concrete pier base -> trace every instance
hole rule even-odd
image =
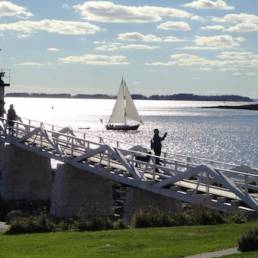
[[[171,198],[166,197],[153,193],[133,188],[128,188],[125,197],[123,220],[127,223],[131,223],[135,215],[139,212],[147,212],[158,211],[168,213],[172,213],[172,214],[180,211],[182,206],[182,203]]]
[[[112,182],[101,177],[91,174],[68,165],[64,164],[57,169],[52,195],[51,209],[50,211],[52,216],[59,217],[66,217],[75,216],[82,212],[91,216],[109,216],[113,214]]]
[[[2,174],[4,161],[5,145],[4,143],[0,142],[0,192],[1,194],[2,184]]]
[[[1,142],[0,143],[0,174],[3,168],[4,158],[5,148],[5,144]]]
[[[1,195],[4,200],[12,200],[35,201],[45,201],[49,200],[51,196],[52,180],[50,158],[43,157],[31,152],[17,147],[13,145],[7,145],[5,149],[4,165],[2,173],[2,184]]]

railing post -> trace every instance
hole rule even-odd
[[[74,139],[72,136],[71,145],[71,156],[74,156]]]
[[[155,181],[156,171],[156,159],[154,159],[153,173],[153,181]]]
[[[18,127],[19,129],[19,123],[18,124],[16,121],[15,126],[14,134],[16,138],[18,135],[18,129],[19,131]]]
[[[163,163],[164,167],[166,167],[167,161],[166,163],[167,157],[167,153],[165,151],[164,155],[164,159]]]
[[[245,180],[245,192],[248,193],[248,174],[247,176],[246,174],[244,180],[245,178],[244,182]]]
[[[108,151],[108,167],[110,170],[111,167],[111,165],[110,162],[111,164],[110,160],[111,162],[110,153]]]
[[[209,196],[210,185],[209,174],[210,173],[206,172],[206,190]]]
[[[43,144],[43,139],[42,134],[43,124],[41,121],[40,126],[41,130],[40,131],[40,145],[42,148]]]
[[[136,164],[138,164],[136,159],[134,159],[135,155],[133,152],[131,155],[131,163],[132,165],[137,167],[138,165]]]
[[[191,158],[189,157],[187,157],[187,171],[189,169],[191,161]]]
[[[176,173],[178,169],[178,163],[179,162],[175,161],[175,169]]]

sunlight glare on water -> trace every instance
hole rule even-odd
[[[149,147],[154,128],[159,128],[162,134],[168,131],[168,136],[163,144],[163,150],[178,154],[183,154],[233,163],[258,166],[258,112],[245,110],[225,110],[221,109],[199,108],[228,104],[228,103],[216,102],[178,101],[156,101],[136,100],[135,103],[139,112],[143,119],[144,123],[137,132],[127,132],[107,131],[104,126],[107,122],[112,111],[115,100],[77,99],[31,98],[6,98],[6,109],[12,102],[19,116],[35,120],[62,126],[70,126],[75,130],[90,127],[85,132],[124,141],[133,144],[140,144]],[[243,103],[230,103],[238,105]],[[102,118],[104,122],[102,125],[101,120]]]

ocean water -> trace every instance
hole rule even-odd
[[[113,108],[114,100],[76,99],[18,98],[6,98],[6,108],[12,103],[14,104],[17,114],[21,117],[53,124],[64,127],[69,126],[75,130],[79,130],[89,135],[96,135],[126,142],[134,145],[139,144],[149,147],[154,128],[159,128],[162,135],[165,131],[169,134],[163,143],[163,150],[176,154],[181,154],[231,163],[248,165],[258,167],[258,112],[245,110],[232,110],[214,109],[208,108],[209,106],[226,105],[239,105],[245,103],[200,102],[192,101],[153,101],[139,100],[135,101],[138,110],[144,122],[137,132],[123,132],[107,131],[104,126],[108,120]]]

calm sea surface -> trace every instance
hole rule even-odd
[[[147,101],[141,100],[135,101],[138,110],[143,119],[144,123],[137,132],[120,132],[106,131],[101,121],[102,118],[105,124],[108,120],[113,108],[114,100],[58,99],[22,98],[6,98],[6,109],[12,102],[19,116],[31,119],[50,123],[62,126],[71,126],[75,131],[79,128],[90,128],[89,130],[83,129],[87,134],[92,134],[104,136],[134,144],[139,144],[148,146],[153,133],[153,128],[160,128],[161,134],[168,131],[168,136],[164,142],[163,146],[163,150],[178,154],[183,154],[233,163],[250,165],[258,167],[258,112],[245,110],[231,110],[200,108],[204,107],[229,104],[230,105],[234,104],[239,105],[244,103],[201,102],[191,101]]]

